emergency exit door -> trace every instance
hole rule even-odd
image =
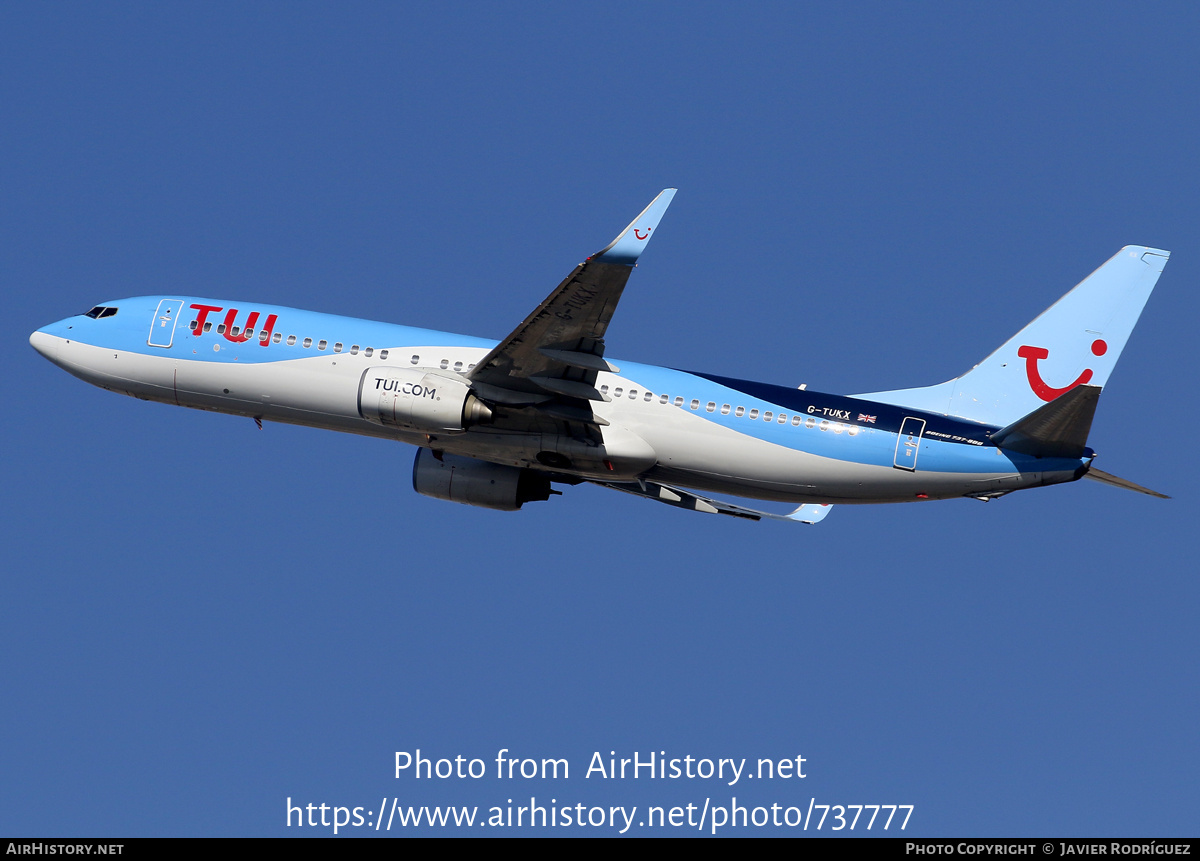
[[[894,467],[915,472],[921,438],[926,424],[925,420],[907,416],[902,423],[898,437],[894,458]]]
[[[168,348],[172,345],[173,337],[180,311],[183,305],[183,300],[175,299],[162,299],[153,319],[147,343],[151,346]]]

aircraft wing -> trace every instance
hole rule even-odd
[[[606,247],[580,264],[522,323],[466,374],[479,396],[496,404],[531,407],[552,418],[602,424],[593,419],[588,401],[607,401],[595,388],[596,372],[618,370],[603,359],[604,335],[631,272],[677,190],[665,189]]]
[[[815,524],[824,519],[833,505],[804,504],[788,514],[765,512],[702,496],[680,488],[646,481],[628,483],[608,482],[595,482],[603,486],[685,509],[709,513],[723,514],[757,521],[767,519]]]

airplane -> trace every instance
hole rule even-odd
[[[510,334],[498,341],[263,304],[171,294],[112,300],[33,332],[29,342],[41,355],[87,383],[142,399],[270,421],[297,424],[396,440],[417,446],[411,481],[418,494],[508,512],[561,493],[552,486],[589,482],[680,508],[745,518],[817,523],[837,504],[912,502],[965,497],[988,501],[1017,490],[1088,479],[1159,497],[1168,497],[1097,469],[1087,439],[1100,394],[1168,259],[1169,251],[1128,245],[970,371],[936,386],[849,395],[838,395],[606,358],[604,340],[624,287],[676,192],[665,188],[611,243],[582,262]],[[756,510],[708,494],[798,504],[787,514]]]

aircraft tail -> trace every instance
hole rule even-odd
[[[935,386],[853,395],[859,398],[968,419],[1005,428],[1034,413],[1066,393],[1083,386],[1099,388],[1106,383],[1168,259],[1170,252],[1142,246],[1126,246],[987,358],[962,376]],[[1076,411],[1086,403],[1075,403]]]
[[[1098,386],[1080,385],[991,435],[991,442],[1001,448],[1037,457],[1080,458],[1084,456],[1088,436],[1101,390]]]
[[[1082,384],[991,435],[991,442],[1003,449],[1037,457],[1078,459],[1087,456],[1086,443],[1101,391],[1100,387]],[[1092,464],[1094,457],[1088,461],[1081,476],[1100,482],[1164,499],[1171,498],[1166,495],[1097,469]]]

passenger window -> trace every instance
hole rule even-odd
[[[667,404],[669,399],[669,395],[663,394],[659,398],[660,404]]]
[[[674,400],[674,406],[679,407],[683,407],[684,400],[682,396],[676,396]]]
[[[599,391],[603,394],[607,395],[608,391],[609,388],[607,384],[605,384],[600,387]]]
[[[766,423],[772,421],[773,415],[772,411],[767,411],[763,413],[763,419]]]
[[[721,408],[721,415],[728,415],[731,409],[731,405],[727,404],[723,404]]]
[[[736,417],[740,417],[744,416],[745,412],[744,406],[737,406],[734,412]]]
[[[833,430],[835,434],[840,434],[844,431],[844,426],[841,422],[833,424]]]
[[[240,327],[234,325],[230,331],[231,336],[235,337],[239,335],[240,331]]]
[[[636,389],[630,389],[628,395],[629,399],[636,399],[638,392]]]
[[[647,391],[644,396],[644,400],[647,402],[651,402],[653,399],[653,395],[651,392]]]
[[[303,342],[303,347],[307,349],[311,347],[313,342],[311,338],[305,338]]]
[[[711,413],[715,410],[716,406],[715,402],[708,402],[706,406],[706,411]]]
[[[782,424],[786,423],[787,418],[786,414],[780,413],[777,419],[778,423]]]
[[[622,396],[623,392],[624,391],[622,387],[616,387],[614,390],[614,397],[618,398]]]
[[[692,399],[690,403],[690,408],[693,410],[698,410],[700,403],[698,399]]]
[[[850,436],[854,436],[858,434],[859,430],[859,426],[850,426],[848,433]]]
[[[192,331],[196,331],[198,320],[192,320],[189,324],[189,329]]]
[[[793,426],[798,427],[801,423],[801,416],[797,415],[794,415],[791,422]]]
[[[340,341],[334,344],[334,353],[340,353],[343,349],[343,345]]]
[[[318,342],[318,350],[324,351],[328,344],[327,340],[323,339]]]
[[[813,428],[816,424],[816,420],[810,416],[805,421],[805,427],[809,429]]]
[[[444,358],[440,362],[440,368],[444,370],[449,367],[449,360]]]
[[[267,330],[259,330],[259,339],[261,344],[265,345],[269,342],[271,333]]]
[[[462,370],[463,363],[460,361],[456,361],[454,364],[453,369],[457,372]]]
[[[204,328],[204,332],[210,332],[213,325],[211,321],[206,321]]]
[[[297,341],[297,336],[293,335],[289,335],[287,339],[287,344],[290,346],[295,345]]]
[[[226,330],[226,327],[224,323],[217,325],[217,330],[218,334],[224,334]]]
[[[272,337],[272,341],[277,344],[281,342],[282,338],[282,333],[274,333]]]
[[[419,364],[420,359],[419,355],[413,355],[410,359],[411,364],[415,365]],[[353,350],[357,351],[357,345]]]
[[[368,358],[372,356],[374,351],[372,347],[367,347],[364,351],[364,355]]]
[[[388,360],[389,351],[385,349],[381,350],[379,356],[381,360]]]
[[[749,415],[749,419],[754,420],[758,418],[759,414],[759,410],[756,408],[750,410]]]
[[[828,430],[830,424],[828,420],[822,420],[819,426],[819,430],[824,431]]]
[[[357,355],[360,349],[359,345],[355,344],[350,347],[350,355]]]

